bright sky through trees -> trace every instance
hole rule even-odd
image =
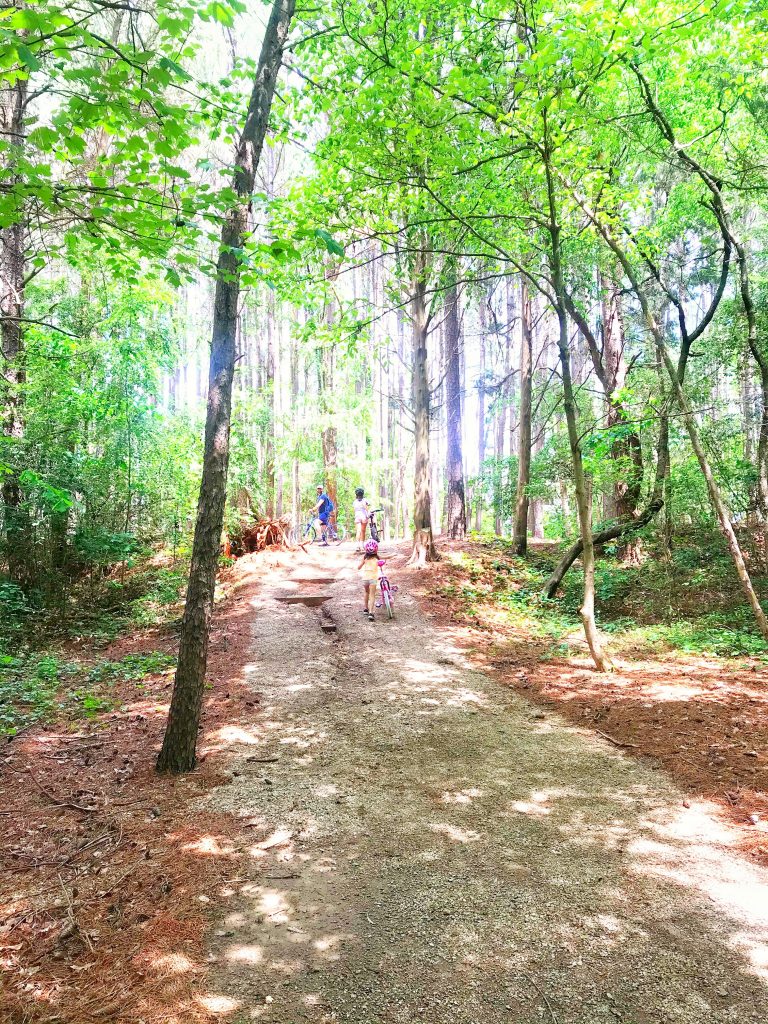
[[[477,530],[511,538],[523,554],[529,537],[569,542],[546,590],[552,595],[575,558],[584,568],[583,623],[597,663],[609,668],[595,617],[593,536],[632,563],[642,562],[654,537],[671,546],[676,527],[697,522],[722,533],[758,633],[768,632],[751,552],[768,514],[768,364],[765,268],[766,12],[758,3],[519,3],[343,3],[284,11],[238,0],[182,5],[146,0],[122,6],[87,0],[81,4],[21,3],[3,12],[2,195],[3,376],[2,529],[6,586],[16,602],[42,607],[67,591],[73,573],[104,571],[150,544],[188,545],[196,519],[212,550],[221,526],[237,534],[243,513],[306,519],[317,480],[329,488],[341,519],[349,518],[352,492],[361,482],[385,509],[387,535],[412,537],[415,565],[436,557],[435,536]],[[232,415],[217,399],[217,291],[238,293],[231,315]],[[200,472],[218,446],[228,502],[208,518],[197,509]],[[270,51],[275,11],[287,20]],[[212,560],[205,607],[213,600]]]

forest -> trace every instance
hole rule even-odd
[[[331,498],[333,524],[352,538],[358,487],[377,511],[382,550],[400,584],[402,627],[429,638],[412,599],[441,627],[456,630],[483,671],[495,665],[581,726],[585,714],[614,752],[655,755],[676,780],[763,830],[768,633],[768,5],[762,0],[406,0],[336,0],[309,6],[298,0],[13,0],[0,14],[0,737],[8,744],[7,783],[13,789],[38,737],[104,735],[137,706],[152,728],[130,753],[153,800],[210,758],[212,730],[249,657],[276,685],[295,654],[287,624],[285,667],[257,642],[227,661],[216,644],[241,586],[263,588],[306,563],[308,587],[353,578],[359,556],[349,540],[325,552],[306,542],[320,487]],[[703,710],[680,704],[681,740],[661,739],[645,693],[656,672],[673,686],[704,686]],[[95,1006],[26,996],[14,980],[10,1021],[90,1021]],[[76,760],[23,797],[90,814]],[[18,840],[13,863],[56,864],[73,935],[97,958],[58,859]],[[3,937],[47,935],[23,888],[3,898]],[[167,999],[124,1020],[220,1020],[211,1007],[171,1011]],[[599,1021],[542,994],[539,1016],[511,1015],[505,1020]],[[443,1021],[442,1010],[423,1016],[356,1016],[341,1003],[328,1021]],[[242,645],[259,632],[257,613],[231,627]],[[345,632],[338,600],[327,605],[326,628]],[[736,745],[750,767],[721,778]],[[317,630],[294,650],[297,661],[313,660]],[[491,1010],[466,1009],[465,1021],[496,1021]],[[755,858],[768,865],[768,841],[760,834]],[[362,625],[349,633],[366,663]],[[394,659],[406,633],[391,633]]]

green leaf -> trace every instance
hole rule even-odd
[[[210,18],[228,27],[234,26],[234,16],[232,10],[227,6],[215,0],[201,11],[201,17],[208,19]]]
[[[19,58],[24,65],[32,71],[38,71],[41,67],[41,63],[30,49],[25,45],[20,43],[16,45],[17,54]]]
[[[325,244],[327,251],[331,254],[344,257],[344,248],[340,245],[326,229],[315,229],[314,235],[321,240]]]
[[[43,150],[49,150],[54,146],[58,139],[58,133],[52,128],[45,126],[41,126],[30,132],[29,139],[31,144]]]
[[[158,25],[160,29],[166,32],[172,37],[177,38],[185,35],[188,30],[188,22],[181,18],[165,15],[161,15],[158,19]]]
[[[174,73],[185,81],[191,81],[192,77],[178,64],[174,61],[166,57],[162,57],[158,63],[160,67],[167,71]]]

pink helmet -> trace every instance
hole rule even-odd
[[[366,542],[364,547],[365,553],[372,554],[376,554],[378,551],[378,545],[377,541],[371,539]]]

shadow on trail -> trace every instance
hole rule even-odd
[[[334,613],[341,627],[338,641],[322,636],[308,609],[266,601],[256,609],[252,679],[263,692],[262,717],[245,740],[221,731],[217,741],[245,744],[231,781],[210,798],[213,806],[252,823],[254,842],[240,850],[217,895],[220,919],[211,945],[212,987],[202,999],[208,1013],[237,1021],[444,1024],[623,1021],[627,1024],[756,1024],[768,1015],[768,889],[765,872],[732,854],[732,837],[700,803],[686,808],[665,778],[531,706],[470,668],[448,638],[423,620],[407,595],[401,595],[395,623],[357,623],[357,585],[343,578],[334,588]]]

